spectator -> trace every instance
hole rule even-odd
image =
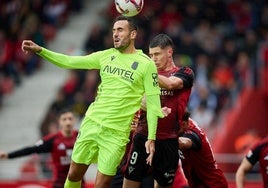
[[[201,102],[198,107],[193,110],[193,113],[192,117],[200,126],[203,130],[209,130],[210,126],[214,116],[214,112],[210,109],[207,106],[207,101],[201,101]]]

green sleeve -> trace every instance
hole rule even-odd
[[[144,79],[144,86],[146,95],[151,95],[160,94],[160,89],[158,81],[158,76],[156,67],[154,63],[152,61],[147,67],[147,68]]]
[[[155,62],[151,62],[148,67],[144,81],[146,100],[147,117],[148,127],[148,139],[151,139],[155,140],[156,136],[156,131],[157,127],[158,117],[162,118],[164,116],[161,109],[160,96],[160,90],[158,82],[158,77],[156,67],[154,63]]]
[[[157,128],[158,118],[163,118],[164,116],[161,109],[160,98],[160,96],[158,95],[148,95],[150,96],[146,96],[147,115],[148,129],[148,139],[150,139],[155,140],[156,136],[156,132]]]
[[[63,54],[54,52],[49,50],[45,48],[42,48],[41,52],[37,54],[48,61],[57,66],[62,68],[71,69],[100,69],[99,61],[99,57],[101,57],[100,52],[93,53],[89,55],[81,56],[70,56]]]

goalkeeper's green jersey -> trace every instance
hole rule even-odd
[[[159,95],[160,95],[160,89],[158,83],[158,79],[156,67],[152,60],[140,50],[138,50],[133,54],[126,54],[122,53],[115,48],[111,48],[103,51],[99,51],[85,56],[68,56],[63,54],[52,52],[42,47],[42,51],[38,54],[50,62],[60,67],[70,69],[99,69],[101,80],[95,100],[89,107],[86,113],[86,115],[96,122],[103,126],[122,131],[130,131],[130,127],[134,114],[140,107],[143,95],[145,94],[147,98],[151,96],[159,96],[153,98],[154,102],[150,101],[150,106],[147,106],[147,111],[157,117],[163,117],[161,110]],[[156,126],[156,122],[151,122],[154,127],[150,127],[149,123],[150,119],[148,117],[149,132],[148,138],[153,139],[155,138]]]

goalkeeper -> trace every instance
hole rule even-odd
[[[151,164],[154,151],[154,143],[158,118],[163,116],[160,103],[160,91],[156,67],[152,60],[140,50],[136,49],[134,44],[137,36],[137,27],[130,18],[119,16],[115,21],[113,25],[113,36],[114,48],[96,52],[89,55],[81,56],[69,56],[62,54],[53,52],[40,46],[29,40],[24,40],[22,44],[22,49],[25,53],[30,52],[34,52],[48,61],[62,68],[71,69],[99,69],[100,73],[101,81],[95,101],[90,105],[80,126],[79,135],[75,144],[72,156],[72,160],[67,178],[65,184],[65,188],[77,188],[81,186],[81,181],[90,164],[98,162],[98,170],[95,182],[95,188],[105,187],[109,187],[111,181],[124,154],[126,145],[129,142],[130,126],[135,113],[140,107],[142,97],[146,94],[147,104],[147,114],[149,130],[148,139],[145,145],[146,151],[150,154],[148,158],[148,163]]]

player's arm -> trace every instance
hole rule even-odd
[[[159,83],[160,87],[168,89],[175,89],[190,88],[192,87],[194,79],[194,74],[191,68],[187,67],[181,67],[173,76],[167,77],[162,75],[158,75]]]
[[[45,153],[50,151],[52,147],[52,140],[48,140],[46,141],[41,140],[37,142],[36,145],[22,148],[8,153],[4,152],[0,152],[0,158],[3,159],[10,159],[25,156],[35,153]]]
[[[264,145],[263,144],[259,145],[258,143],[253,147],[254,149],[249,150],[249,151],[245,157],[243,159],[237,170],[236,175],[235,174],[237,188],[243,188],[244,186],[245,179],[247,172],[251,170],[255,164],[259,161],[260,153],[261,152]]]
[[[156,132],[158,120],[159,116],[160,118],[164,117],[163,113],[162,113],[160,101],[160,96],[158,95],[148,95],[150,96],[146,96],[146,109],[147,113],[148,131],[148,139],[153,140],[157,139],[156,138]]]
[[[240,165],[237,170],[235,177],[236,183],[236,187],[239,188],[243,188],[244,186],[245,179],[247,172],[251,170],[253,167],[253,165],[249,162],[247,158],[245,156],[242,161]]]
[[[7,154],[7,158],[10,159],[20,157],[29,155],[35,153],[37,153],[38,149],[38,147],[36,146],[29,146],[31,147],[27,147],[20,149],[10,152]]]
[[[170,89],[168,90],[175,89],[182,89],[183,87],[183,80],[180,78],[173,76],[167,77],[162,75],[158,75],[159,83],[160,87],[163,88]]]
[[[179,149],[188,149],[192,147],[192,143],[191,139],[184,137],[180,137],[178,138],[179,144]]]
[[[149,63],[145,73],[144,74],[143,84],[144,86],[146,98],[146,111],[147,111],[146,115],[148,126],[148,139],[145,144],[146,150],[146,152],[150,154],[149,155],[147,159],[147,163],[151,165],[153,156],[155,151],[155,147],[154,142],[156,138],[156,134],[158,118],[163,118],[164,116],[161,109],[160,96],[160,90],[158,81],[158,77],[156,67],[153,61],[149,60],[152,61]]]
[[[144,74],[144,78],[143,82],[145,91],[146,101],[147,120],[148,124],[148,139],[153,140],[155,140],[156,137],[156,133],[158,118],[163,118],[164,116],[161,109],[160,96],[160,90],[158,81],[158,77],[156,67],[153,61],[150,62],[152,63],[149,63],[145,73]]]
[[[191,88],[193,86],[194,78],[194,73],[192,69],[188,67],[181,67],[176,73],[167,80],[165,80],[166,82],[165,84],[170,87],[175,87],[169,89],[174,89]],[[163,83],[163,80],[162,81]],[[168,81],[170,82],[167,82]]]
[[[194,132],[190,132],[192,133],[186,133],[179,137],[178,139],[179,145],[179,149],[184,150],[188,149],[192,149],[196,151],[200,150],[202,146],[200,137]]]
[[[168,116],[171,112],[171,108],[169,108],[165,106],[166,107],[162,107],[161,109],[164,116],[164,117]],[[141,108],[141,110],[146,111],[146,99],[145,95],[142,99]]]
[[[98,58],[104,55],[100,52],[93,53],[89,55],[85,56],[71,56],[60,53],[57,53],[49,50],[36,44],[30,40],[24,40],[22,44],[22,50],[25,52],[33,52],[55,65],[62,68],[73,69],[99,69],[99,64]]]

